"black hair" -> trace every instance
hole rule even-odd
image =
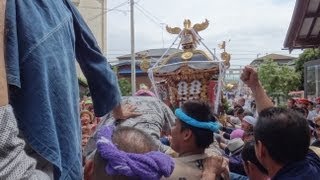
[[[241,114],[243,114],[245,112],[243,108],[241,107],[237,107],[239,108],[236,108],[234,112],[238,115]]]
[[[199,101],[187,101],[187,102],[183,104],[181,108],[184,113],[193,118],[201,122],[205,122],[214,121],[216,120],[211,111],[211,108],[207,103]],[[189,125],[182,121],[181,122],[181,130],[190,129],[195,136],[195,140],[198,147],[204,149],[208,147],[214,141],[213,136],[213,132],[209,130],[195,127]]]
[[[302,108],[294,106],[293,108],[292,106],[292,110],[296,111],[296,112],[300,113],[306,118],[308,116],[309,110],[307,108],[301,107]]]
[[[266,148],[269,154],[273,160],[279,163],[284,164],[299,161],[304,159],[308,151],[308,148],[310,144],[310,132],[307,121],[301,114],[289,109],[282,108],[276,107],[272,107],[263,110],[260,112],[257,123],[254,129],[254,136],[257,141],[261,141]]]
[[[257,167],[263,174],[268,175],[268,171],[264,168],[258,160],[255,153],[255,141],[250,141],[246,143],[245,144],[241,153],[242,160],[243,160],[246,165],[247,165],[248,162],[246,161],[249,161],[255,165],[257,166]]]

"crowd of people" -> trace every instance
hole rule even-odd
[[[247,66],[242,75],[243,80],[251,89],[255,100],[249,111],[245,106],[245,99],[240,99],[234,103],[233,111],[228,117],[228,123],[224,125],[212,112],[212,107],[205,102],[197,101],[187,101],[179,108],[174,110],[174,115],[166,104],[151,95],[126,97],[123,101],[131,103],[137,107],[136,111],[141,112],[141,116],[118,121],[110,116],[99,125],[96,135],[93,135],[91,146],[86,154],[86,162],[85,171],[87,179],[101,179],[106,176],[110,179],[130,179],[134,178],[143,179],[241,179],[259,180],[270,179],[319,179],[320,173],[319,143],[317,139],[320,129],[319,122],[320,116],[315,116],[312,125],[303,112],[299,104],[285,108],[275,107],[274,102],[267,96],[258,79],[254,69]],[[111,134],[125,127],[133,131],[143,132],[145,137],[150,137],[157,148],[145,151],[148,145],[139,145],[140,137],[129,137],[138,139],[133,141],[127,137],[117,138],[109,134],[109,141],[104,141],[106,128],[112,129]],[[116,168],[120,164],[109,162],[114,160],[114,153],[119,153],[127,159],[121,164],[131,173],[129,174]],[[163,156],[163,162],[159,163],[155,158],[150,158],[150,152],[161,152]],[[102,145],[115,146],[114,152],[105,153],[105,149],[101,150]],[[139,169],[145,157],[150,160],[144,164],[148,171],[143,172]],[[149,165],[150,161],[157,162],[155,167]],[[165,161],[166,155],[174,159]],[[158,102],[162,106],[155,106],[154,102]],[[169,141],[161,141],[162,137]],[[165,172],[163,166],[168,166]],[[135,156],[131,156],[135,149]]]
[[[121,97],[116,77],[101,52],[91,32],[70,0],[39,0],[35,1],[0,1],[0,139],[0,179],[11,180],[22,179],[43,180],[52,179],[89,180],[112,179],[192,179],[213,180],[217,179],[284,180],[320,180],[320,119],[318,102],[311,102],[305,99],[290,99],[287,107],[276,107],[263,88],[254,69],[248,66],[242,71],[241,80],[251,89],[253,101],[249,102],[244,98],[239,98],[227,112],[226,122],[212,112],[213,107],[206,102],[194,100],[182,103],[181,107],[171,109],[150,91],[144,87],[133,96]],[[84,97],[80,105],[74,59],[78,61],[88,81],[91,97]],[[40,22],[36,29],[33,22]]]

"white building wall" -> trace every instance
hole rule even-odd
[[[72,1],[77,7],[96,38],[97,42],[101,49],[104,54],[107,52],[106,41],[106,25],[107,15],[106,10],[107,6],[107,0],[72,0]],[[77,70],[77,74],[79,78],[84,78],[84,76],[82,72],[78,63],[77,64],[76,68]]]
[[[107,0],[73,0],[73,1],[77,6],[80,12],[93,33],[103,53],[106,53],[106,18],[107,20],[106,6]]]

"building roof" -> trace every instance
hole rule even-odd
[[[268,54],[268,55],[258,58],[254,60],[250,63],[250,65],[254,65],[257,66],[261,64],[265,59],[271,59],[276,62],[282,64],[286,64],[291,62],[295,59],[297,58],[289,56],[277,54]]]
[[[277,60],[290,60],[295,59],[295,57],[278,54],[276,54],[272,53],[274,54],[269,54],[265,56],[258,58],[259,59],[263,59],[261,60],[266,59],[272,59],[276,61]]]
[[[320,46],[320,0],[296,0],[295,8],[292,17],[291,21],[284,43],[284,47],[289,49],[290,51],[294,49],[312,48]]]
[[[140,51],[136,53],[135,52],[135,56],[136,58],[140,58],[142,54],[143,55],[147,55],[147,58],[154,57],[161,57],[168,49],[167,55],[168,55],[178,52],[183,51],[175,48],[169,48],[171,49],[165,48],[160,48],[158,49],[152,49]],[[126,54],[128,55],[125,55],[117,57],[117,59],[122,60],[126,60],[131,59],[131,54]]]
[[[120,67],[118,66],[130,65],[131,67],[131,59],[123,59],[125,60],[113,61],[111,64],[111,66],[117,66]],[[157,61],[157,59],[153,58],[147,60],[150,60],[151,65],[155,64]],[[143,61],[142,60],[138,59],[136,59],[135,64],[137,65],[141,65],[139,64]]]

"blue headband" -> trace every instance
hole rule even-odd
[[[186,123],[191,126],[204,129],[210,130],[214,132],[217,132],[219,130],[220,126],[218,123],[219,122],[214,122],[210,121],[206,122],[201,122],[191,117],[186,114],[179,108],[175,110],[175,115],[182,121]]]

